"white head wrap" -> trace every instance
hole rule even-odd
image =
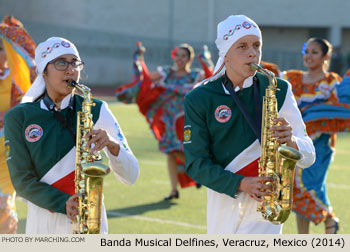
[[[28,102],[32,102],[41,95],[42,95],[45,89],[45,82],[43,76],[43,72],[49,62],[62,55],[69,54],[75,55],[80,61],[79,53],[74,44],[66,39],[57,37],[52,37],[38,45],[35,51],[35,57],[37,76],[35,80],[31,86],[23,97],[21,103]]]
[[[261,32],[258,26],[254,21],[247,17],[243,15],[231,15],[223,21],[218,24],[217,29],[217,38],[215,41],[217,47],[219,51],[219,58],[216,64],[213,77],[210,79],[214,79],[218,76],[222,75],[225,71],[224,58],[226,54],[231,47],[236,41],[245,36],[250,35],[254,35],[258,37],[262,42],[262,37]]]

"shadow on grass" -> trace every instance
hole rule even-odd
[[[107,214],[108,218],[114,218],[123,217],[131,215],[140,215],[146,212],[151,211],[164,209],[168,209],[172,206],[178,204],[171,201],[168,201],[162,200],[158,202],[151,203],[135,206],[123,208],[115,209],[107,211]]]

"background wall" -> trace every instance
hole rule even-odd
[[[62,0],[58,1],[38,0],[0,0],[0,17],[10,14],[21,20],[35,41],[39,43],[51,36],[62,36],[76,44],[86,65],[85,71],[89,78],[84,82],[90,85],[115,86],[131,81],[132,54],[137,40],[142,41],[147,50],[145,57],[150,70],[154,70],[157,65],[171,64],[170,51],[176,44],[184,42],[190,43],[198,53],[203,44],[207,44],[212,53],[214,63],[217,58],[217,50],[214,43],[216,36],[216,28],[217,24],[231,14],[244,14],[256,21],[262,30],[263,34],[263,59],[278,64],[280,69],[303,68],[300,52],[303,43],[311,36],[319,36],[330,40],[337,52],[332,69],[342,74],[350,64],[350,19],[348,15],[350,8],[350,1],[344,0],[263,0],[258,1],[252,0],[239,1],[235,0],[87,0]],[[193,66],[199,66],[197,62]]]

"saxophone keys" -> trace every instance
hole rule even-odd
[[[85,185],[84,180],[80,180],[82,181],[79,181],[79,186],[81,189],[79,190],[83,190],[84,193],[85,191]]]
[[[270,196],[264,196],[264,200],[267,201],[269,201],[273,198]]]
[[[86,190],[85,192],[85,187],[84,189],[80,189],[79,192],[80,196],[81,195],[85,194]]]
[[[89,230],[88,226],[83,225],[85,226],[83,226],[83,230],[82,234],[87,234]]]
[[[83,216],[87,218],[86,219],[88,218],[88,210],[86,209],[85,208],[82,212]]]
[[[273,171],[275,166],[274,162],[270,161],[269,160],[266,164],[266,169],[268,173],[271,173],[271,170],[273,175],[274,172]]]

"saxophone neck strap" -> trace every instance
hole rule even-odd
[[[69,131],[73,138],[75,145],[76,138],[76,134],[73,126],[74,120],[75,109],[74,102],[74,98],[73,94],[70,100],[68,109],[69,113],[69,121],[67,121],[65,117],[59,112],[55,109],[56,107],[55,103],[52,100],[48,95],[46,90],[43,99],[43,101],[48,110],[51,111],[56,119],[63,127]]]
[[[253,81],[254,98],[255,116],[255,122],[252,117],[248,112],[246,108],[236,93],[233,88],[233,85],[231,81],[227,76],[226,73],[222,76],[222,80],[225,87],[229,92],[231,96],[242,113],[259,141],[261,144],[261,128],[262,116],[261,114],[262,108],[260,96],[260,91],[259,84],[258,80],[256,76],[254,76]]]

